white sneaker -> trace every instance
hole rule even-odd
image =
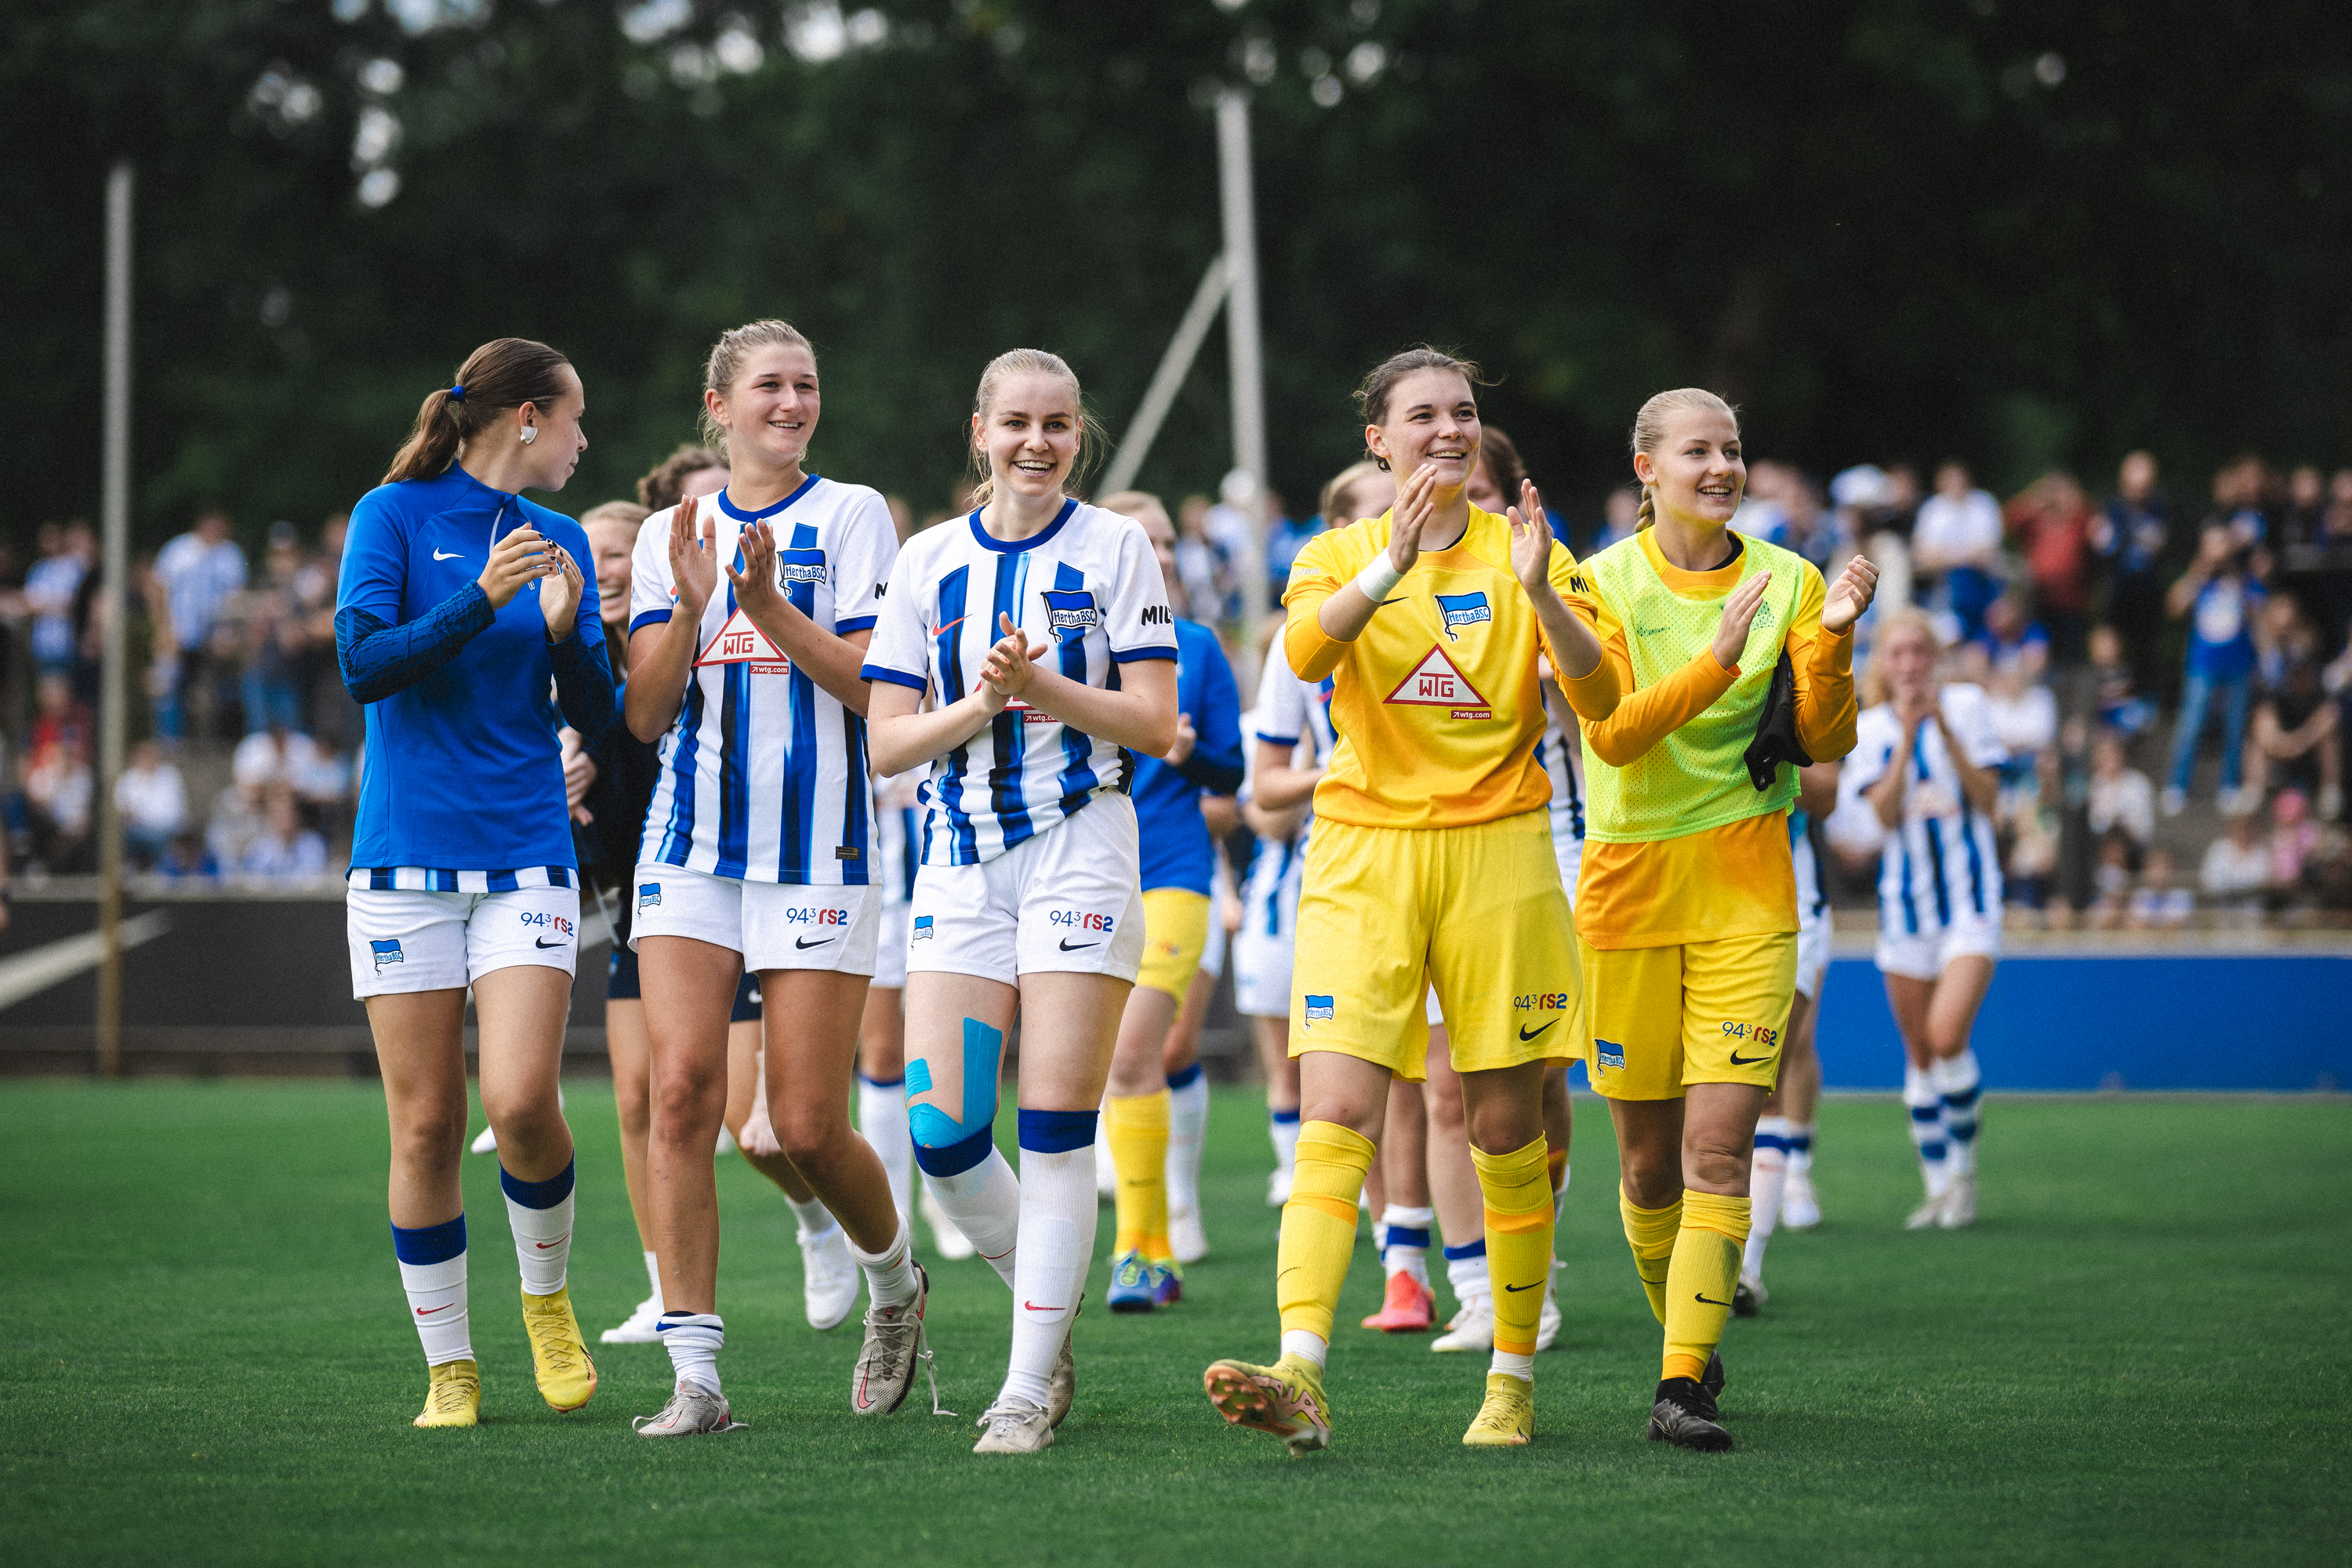
[[[1973,1225],[1977,1210],[1977,1185],[1975,1174],[1971,1173],[1957,1177],[1947,1193],[1936,1223],[1947,1230],[1965,1228]]]
[[[1492,1302],[1490,1297],[1475,1297],[1457,1313],[1448,1331],[1431,1342],[1431,1350],[1436,1352],[1490,1352],[1494,1347]]]
[[[1290,1168],[1278,1167],[1270,1173],[1267,1186],[1266,1202],[1268,1207],[1279,1208],[1285,1205],[1291,1195],[1294,1173]]]
[[[1944,1193],[1931,1194],[1905,1219],[1905,1228],[1914,1230],[1930,1227],[1938,1224],[1952,1188],[1948,1187]]]
[[[656,1326],[663,1310],[662,1299],[656,1294],[640,1302],[626,1320],[619,1326],[604,1331],[600,1337],[602,1342],[611,1344],[657,1343],[660,1340]]]
[[[1555,1258],[1551,1263],[1550,1276],[1547,1280],[1536,1341],[1536,1351],[1539,1353],[1549,1350],[1555,1342],[1563,1325],[1563,1317],[1557,1300],[1557,1272],[1565,1266]]]
[[[721,1395],[696,1383],[680,1380],[666,1407],[656,1416],[634,1418],[632,1427],[642,1437],[665,1437],[744,1430],[746,1424],[733,1420],[729,1405]]]
[[[918,1205],[924,1221],[931,1231],[936,1254],[944,1261],[961,1261],[975,1256],[976,1248],[947,1214],[929,1184],[925,1183],[921,1185]]]
[[[1807,1171],[1791,1169],[1787,1173],[1779,1219],[1779,1227],[1792,1230],[1807,1230],[1819,1226],[1822,1217],[1816,1193]]]
[[[1039,1452],[1052,1445],[1055,1433],[1046,1410],[1024,1399],[1007,1395],[990,1407],[978,1421],[983,1431],[972,1452],[983,1454],[1026,1454]]]
[[[796,1232],[803,1268],[804,1307],[807,1321],[814,1330],[829,1331],[843,1322],[856,1305],[862,1279],[861,1271],[851,1256],[845,1231],[837,1222],[820,1233]]]
[[[486,1126],[482,1131],[475,1138],[469,1146],[470,1152],[477,1154],[494,1153],[498,1149],[497,1138],[493,1128]]]
[[[2162,816],[2168,818],[2179,816],[2186,807],[2186,794],[2179,787],[2168,786],[2160,793],[2159,808]]]
[[[1169,1234],[1173,1256],[1180,1265],[1189,1266],[1202,1261],[1210,1253],[1200,1213],[1196,1208],[1171,1212],[1169,1217]]]

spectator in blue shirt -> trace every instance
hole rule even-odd
[[[202,513],[191,531],[170,541],[158,554],[153,570],[168,598],[172,628],[178,658],[170,698],[159,707],[158,729],[166,738],[176,739],[185,731],[187,704],[207,675],[224,673],[208,668],[208,650],[214,630],[228,600],[247,585],[247,566],[241,549],[229,538],[230,520],[217,510]]]
[[[2158,468],[2152,454],[2137,450],[2124,458],[2118,471],[2117,489],[2092,521],[2090,542],[2109,579],[2108,621],[2123,640],[2133,679],[2143,689],[2153,688],[2157,672],[2154,662],[2162,634],[2164,596],[2158,574],[2168,537],[2168,505],[2158,485]]]
[[[2218,521],[2204,528],[2197,559],[2167,595],[2168,614],[2189,621],[2182,697],[2162,806],[2165,816],[2177,816],[2185,805],[2197,749],[2210,710],[2218,698],[2221,706],[2223,745],[2219,802],[2225,815],[2251,809],[2241,793],[2242,752],[2256,654],[2252,626],[2267,595],[2245,566],[2245,551],[2229,525]]]

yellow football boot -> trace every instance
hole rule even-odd
[[[469,1358],[429,1366],[429,1383],[426,1405],[413,1425],[421,1427],[470,1427],[478,1425],[480,1396],[478,1363]]]
[[[521,1296],[524,1321],[531,1344],[537,1385],[544,1399],[554,1409],[566,1412],[582,1407],[591,1399],[597,1386],[597,1374],[569,1300],[567,1287],[542,1297],[524,1290]]]
[[[1213,1405],[1228,1423],[1280,1438],[1294,1458],[1330,1446],[1329,1406],[1323,1391],[1321,1370],[1304,1358],[1286,1355],[1270,1367],[1221,1359],[1204,1371],[1203,1387]]]
[[[1524,1446],[1531,1440],[1533,1426],[1532,1383],[1506,1373],[1489,1373],[1483,1406],[1465,1434],[1463,1444],[1471,1447]]]

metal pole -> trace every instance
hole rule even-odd
[[[1251,480],[1251,495],[1244,507],[1251,521],[1243,564],[1244,585],[1242,619],[1244,645],[1254,657],[1265,600],[1265,496],[1267,470],[1264,384],[1251,166],[1251,137],[1247,92],[1230,85],[1220,89],[1216,109],[1223,241],[1229,285],[1227,321],[1234,466]]]
[[[1166,349],[1135,416],[1105,476],[1100,492],[1108,496],[1131,488],[1228,292],[1228,273],[1222,256],[1212,260]]]
[[[111,170],[107,185],[106,290],[105,297],[101,589],[103,610],[103,644],[97,787],[100,836],[100,933],[102,956],[98,975],[97,1067],[103,1077],[119,1077],[122,1070],[122,836],[114,787],[122,769],[126,722],[126,598],[128,508],[128,427],[132,184],[132,165],[123,160]]]

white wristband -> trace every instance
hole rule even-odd
[[[1352,582],[1375,605],[1381,603],[1403,579],[1404,574],[1395,569],[1387,552],[1383,550],[1376,554]]]

